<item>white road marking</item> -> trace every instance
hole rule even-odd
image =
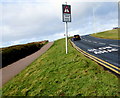
[[[93,43],[98,43],[94,41],[93,41]]]
[[[98,43],[101,44],[105,45],[107,43]]]
[[[89,39],[88,42],[91,42]]]
[[[104,43],[93,41],[88,40],[84,39],[82,40],[86,41],[96,43],[104,45],[107,43]],[[109,44],[110,46],[119,47],[120,47],[119,45]]]
[[[108,44],[111,46],[118,47],[120,47],[119,45]]]
[[[94,51],[95,55],[96,54],[108,53],[108,51],[104,50],[102,51]]]
[[[97,49],[103,50],[104,49],[109,49],[113,47],[108,46],[106,47],[101,47]]]
[[[100,47],[96,49],[92,48],[94,49],[88,49],[89,52],[93,52],[95,54],[101,54],[105,53],[114,52],[118,51],[118,49],[108,46],[106,47]]]
[[[98,49],[88,49],[88,51],[92,52]]]

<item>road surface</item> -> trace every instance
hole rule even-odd
[[[94,58],[98,57],[96,58],[100,59],[100,64],[102,60],[103,62],[101,63],[107,62],[105,66],[107,65],[108,66],[112,67],[114,71],[115,70],[116,70],[118,74],[120,70],[120,59],[119,55],[120,51],[120,40],[115,40],[105,39],[97,38],[87,35],[85,36],[80,37],[82,38],[82,40],[74,41],[73,42],[74,44],[82,50],[91,55],[95,57]]]

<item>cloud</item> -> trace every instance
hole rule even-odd
[[[17,2],[22,3],[24,3],[22,2],[27,3],[33,3],[38,2],[36,3],[43,2],[55,2],[55,0],[1,0],[1,2],[7,2],[11,3],[12,2],[17,3],[15,2],[19,3]],[[118,2],[120,0],[75,0],[77,1],[69,0],[59,0],[56,2]]]
[[[45,1],[41,0],[30,0],[30,3],[28,0],[24,0],[24,2],[21,0],[8,0],[4,0],[2,4],[2,9],[0,5],[2,15],[0,15],[1,16],[0,21],[2,21],[2,24],[0,25],[0,29],[2,32],[2,40],[3,46],[7,46],[16,44],[25,43],[29,42],[34,41],[46,40],[47,39],[51,41],[64,37],[64,32],[65,34],[64,28],[65,24],[62,21],[62,4],[65,2],[62,0],[57,1],[49,0]],[[72,22],[68,24],[69,28],[69,34],[72,35],[80,33],[82,35],[89,34],[94,32],[93,27],[93,6],[95,10],[96,25],[99,27],[97,27],[98,31],[104,30],[112,27],[117,25],[117,3],[113,2],[103,3],[105,2],[72,2],[72,1],[68,3],[71,5],[72,9]]]
[[[54,31],[58,31],[61,27],[60,25],[59,28],[54,28],[55,26],[57,27],[59,26],[55,25],[59,23],[59,22],[56,18],[55,14],[52,12],[55,11],[51,8],[47,8],[49,7],[47,6],[52,7],[48,5],[50,4],[46,4],[45,6],[40,6],[39,4],[31,5],[27,4],[29,5],[24,4],[26,5],[22,4],[24,5],[7,5],[4,7],[3,8],[3,18],[4,24],[3,22],[4,29],[4,33],[3,38],[7,37],[5,36],[10,36],[12,37],[9,37],[11,40],[13,35],[13,37],[17,36],[16,37],[18,36],[21,40],[21,36],[22,38],[24,34],[25,36],[23,37],[28,37],[28,38],[32,36],[38,36],[39,34],[43,35],[44,34],[49,35],[53,33],[53,29]],[[5,41],[8,40],[10,39],[5,39]],[[10,32],[12,35],[9,34]]]

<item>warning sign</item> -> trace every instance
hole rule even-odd
[[[64,13],[66,13],[70,14],[70,8],[67,4],[64,9]]]
[[[69,5],[62,5],[63,17],[63,22],[71,22],[71,6]]]

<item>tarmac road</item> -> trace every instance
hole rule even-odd
[[[73,41],[73,42],[75,45],[84,51],[90,54],[91,55],[92,55],[100,59],[113,65],[116,67],[117,67],[117,71],[120,71],[119,69],[120,67],[120,56],[119,58],[120,50],[120,40],[115,40],[105,39],[97,38],[87,35],[86,36],[82,36],[81,39],[83,40]]]

